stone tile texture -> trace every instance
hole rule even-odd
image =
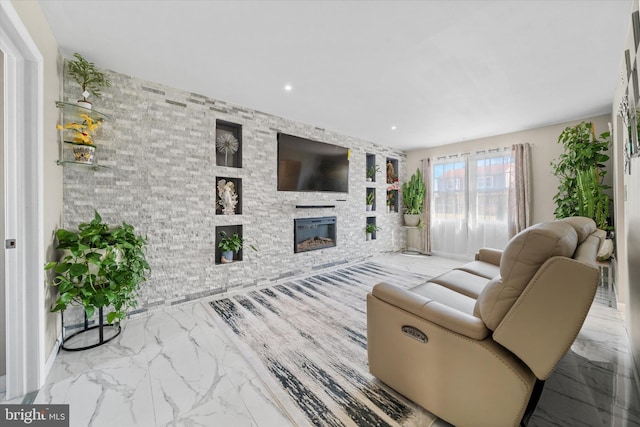
[[[142,285],[138,308],[144,310],[203,295],[211,295],[231,289],[256,285],[332,263],[355,261],[405,247],[405,238],[401,213],[385,213],[386,182],[384,173],[387,156],[398,160],[398,176],[403,182],[407,175],[405,154],[367,141],[206,97],[106,70],[112,86],[104,90],[101,98],[93,100],[94,108],[110,117],[95,137],[97,162],[110,169],[96,169],[75,165],[66,165],[64,171],[64,226],[71,229],[92,218],[95,208],[109,224],[131,223],[140,233],[148,236],[148,260],[152,269],[148,282]],[[281,132],[346,147],[351,150],[348,193],[277,192],[277,132]],[[293,252],[293,218],[336,215],[338,219],[337,247],[299,254]],[[216,166],[215,128],[217,119],[242,125],[242,168]],[[215,262],[215,226],[242,225],[244,239],[258,248],[257,252],[245,249],[242,261],[219,266]],[[242,179],[242,215],[216,215],[216,176]],[[374,184],[365,181],[366,154],[374,154],[381,169]],[[311,200],[330,201],[345,199],[333,208],[295,209],[296,201]],[[365,212],[366,185],[375,186],[378,197],[376,212]],[[377,240],[367,241],[364,230],[367,216],[375,216],[378,227]],[[75,82],[67,79],[65,83],[65,101],[74,103],[80,90]],[[70,156],[70,150],[65,146],[63,155]]]

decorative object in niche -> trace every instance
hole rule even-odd
[[[386,165],[387,184],[391,184],[394,182],[395,178],[395,169],[391,161],[388,161]]]
[[[111,85],[110,81],[106,78],[105,74],[97,70],[94,63],[89,62],[78,53],[74,53],[75,60],[68,60],[67,65],[68,73],[80,86],[82,90],[82,99],[78,101],[79,105],[88,109],[92,109],[92,104],[86,99],[91,95],[99,99],[102,89]]]
[[[219,134],[216,138],[216,145],[217,149],[220,153],[224,153],[225,157],[225,167],[228,163],[228,155],[230,154],[234,155],[237,151],[239,146],[239,142],[233,134],[225,132]]]
[[[220,199],[217,203],[222,207],[224,215],[234,215],[237,202],[237,194],[233,182],[222,179],[219,180],[217,185],[218,195]]]

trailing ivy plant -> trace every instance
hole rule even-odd
[[[79,224],[78,231],[57,230],[58,248],[64,250],[65,254],[61,260],[47,263],[44,270],[54,270],[55,276],[51,284],[59,287],[59,297],[51,311],[65,310],[69,305],[83,305],[88,318],[92,316],[97,308],[111,306],[115,309],[107,314],[107,322],[111,324],[125,318],[128,310],[136,307],[140,283],[147,281],[146,274],[151,271],[144,254],[147,238],[136,234],[133,226],[123,222],[122,226],[110,227],[102,221],[101,217],[96,211],[92,222]]]
[[[563,144],[564,151],[557,160],[550,163],[555,176],[559,179],[558,191],[553,199],[556,204],[555,217],[562,218],[579,215],[593,217],[600,229],[608,229],[607,220],[611,198],[603,191],[609,187],[602,184],[606,172],[604,163],[610,158],[605,152],[609,149],[609,132],[605,132],[596,138],[593,123],[582,122],[575,126],[565,128],[558,138],[558,143]],[[591,187],[588,194],[590,198],[595,197],[598,201],[599,210],[591,215],[585,215],[588,211],[585,207],[585,197],[579,197],[579,177],[581,173],[588,173],[593,174],[593,178],[589,175]],[[587,174],[583,180],[586,184]],[[606,197],[607,203],[603,203]]]

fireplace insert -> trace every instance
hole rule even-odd
[[[294,252],[298,253],[322,249],[336,246],[336,227],[337,219],[334,215],[333,217],[305,218],[294,219]]]

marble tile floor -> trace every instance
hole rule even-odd
[[[36,395],[27,398],[34,403],[70,403],[71,426],[234,426],[284,427],[293,424],[258,378],[253,369],[214,322],[207,301],[201,300],[152,312],[127,320],[120,335],[111,342],[100,347],[80,352],[60,352],[43,388]],[[640,426],[640,393],[637,380],[634,376],[628,342],[619,313],[609,308],[604,287],[597,297],[577,340],[547,382],[540,402],[529,426]],[[394,253],[381,255],[373,260],[427,275],[438,275],[464,262],[436,256],[411,256]]]

